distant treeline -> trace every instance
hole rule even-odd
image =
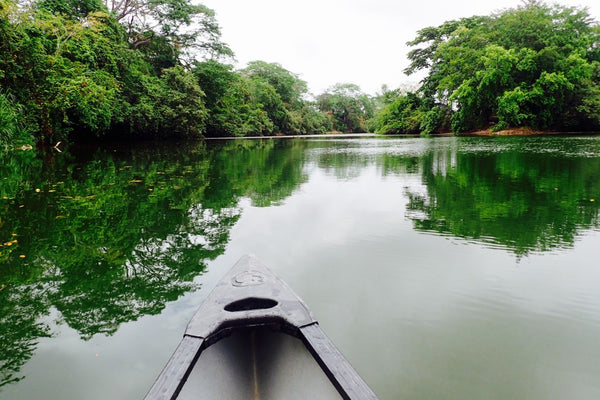
[[[500,129],[519,127],[560,130],[596,130],[600,125],[600,28],[585,9],[546,5],[537,1],[526,1],[522,6],[487,16],[469,17],[420,30],[411,44],[409,74],[423,69],[428,73],[417,91],[383,89],[377,96],[367,96],[355,84],[339,83],[315,97],[308,93],[306,82],[278,64],[256,61],[237,71],[232,65],[234,52],[220,40],[220,29],[212,10],[185,0],[0,0],[0,144],[11,145],[38,142],[53,144],[59,141],[96,141],[101,138],[124,139],[325,133],[330,131],[426,134],[445,131],[462,132],[485,128]]]

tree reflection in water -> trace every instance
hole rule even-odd
[[[234,142],[210,146],[196,143],[190,147],[162,146],[155,148],[82,150],[41,158],[29,152],[4,154],[0,169],[0,320],[0,386],[20,380],[19,369],[33,356],[39,338],[53,335],[46,321],[52,310],[59,311],[59,323],[66,323],[86,340],[99,333],[114,334],[122,323],[136,320],[144,315],[161,313],[167,303],[196,288],[195,278],[204,271],[208,262],[224,252],[231,229],[240,217],[239,198],[248,194],[257,205],[268,205],[287,196],[305,179],[297,155],[302,155],[302,148],[292,146],[283,151],[277,149],[272,141],[250,143]]]
[[[508,248],[520,257],[532,251],[547,251],[555,248],[572,247],[577,236],[583,229],[598,227],[598,204],[596,198],[600,192],[600,157],[575,157],[565,154],[567,149],[560,147],[554,149],[546,147],[550,144],[559,145],[560,141],[547,139],[539,148],[523,148],[519,145],[500,151],[468,151],[468,146],[462,149],[448,149],[429,152],[421,158],[422,179],[427,192],[407,190],[409,218],[413,220],[415,229],[420,231],[440,233]],[[526,142],[536,140],[517,138]]]

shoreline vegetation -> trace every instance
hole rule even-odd
[[[411,42],[405,74],[427,73],[416,90],[382,88],[376,95],[367,95],[353,83],[337,83],[319,95],[309,94],[306,81],[277,63],[254,61],[240,69],[233,68],[234,53],[221,39],[219,24],[212,10],[189,0],[141,0],[135,3],[103,0],[0,0],[0,147],[29,148],[35,144],[53,147],[56,143],[87,143],[221,137],[283,137],[331,133],[354,134],[366,132],[387,135],[448,135],[490,136],[589,133],[600,132],[600,26],[587,9],[546,3],[538,0],[524,0],[519,7],[502,10],[487,16],[470,16],[419,30]]]
[[[537,130],[535,130],[528,128],[517,128],[513,129],[509,129],[498,131],[494,131],[490,129],[487,129],[464,133],[460,136],[481,136],[485,137],[502,136],[567,136],[590,135],[595,135],[600,134],[600,131],[590,131],[586,132],[570,131]],[[452,135],[455,133],[447,133]]]
[[[430,137],[449,137],[453,136],[472,137],[492,137],[515,136],[583,136],[600,135],[600,131],[593,131],[583,132],[575,131],[569,132],[565,131],[539,130],[535,130],[527,128],[518,128],[498,131],[490,129],[485,129],[457,134],[454,132],[444,132],[426,135]],[[205,140],[225,140],[248,139],[286,139],[303,138],[324,139],[329,138],[333,139],[340,138],[362,138],[385,137],[420,137],[425,136],[420,134],[387,134],[383,135],[375,133],[364,132],[360,133],[326,132],[318,135],[311,134],[305,135],[291,135],[279,134],[268,136],[223,137],[206,137]]]

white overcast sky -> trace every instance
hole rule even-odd
[[[365,93],[376,94],[384,83],[393,88],[415,84],[420,80],[420,76],[406,76],[402,71],[409,65],[406,56],[409,50],[405,43],[413,39],[419,29],[430,26],[436,26],[448,20],[477,15],[488,15],[493,12],[522,4],[520,0],[478,0],[474,1],[458,0],[422,0],[404,1],[382,0],[304,0],[298,1],[274,0],[198,0],[203,4],[214,10],[222,32],[222,40],[230,46],[236,55],[236,67],[243,68],[249,61],[258,60],[278,63],[307,82],[311,93],[317,95],[336,83],[356,83]],[[556,3],[568,6],[588,7],[595,20],[600,20],[600,0],[561,0]]]

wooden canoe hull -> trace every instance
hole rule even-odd
[[[230,270],[200,307],[190,322],[182,341],[146,396],[146,400],[198,399],[302,399],[311,398],[378,399],[373,392],[324,333],[308,308],[283,281],[276,276],[254,255],[244,257]]]

